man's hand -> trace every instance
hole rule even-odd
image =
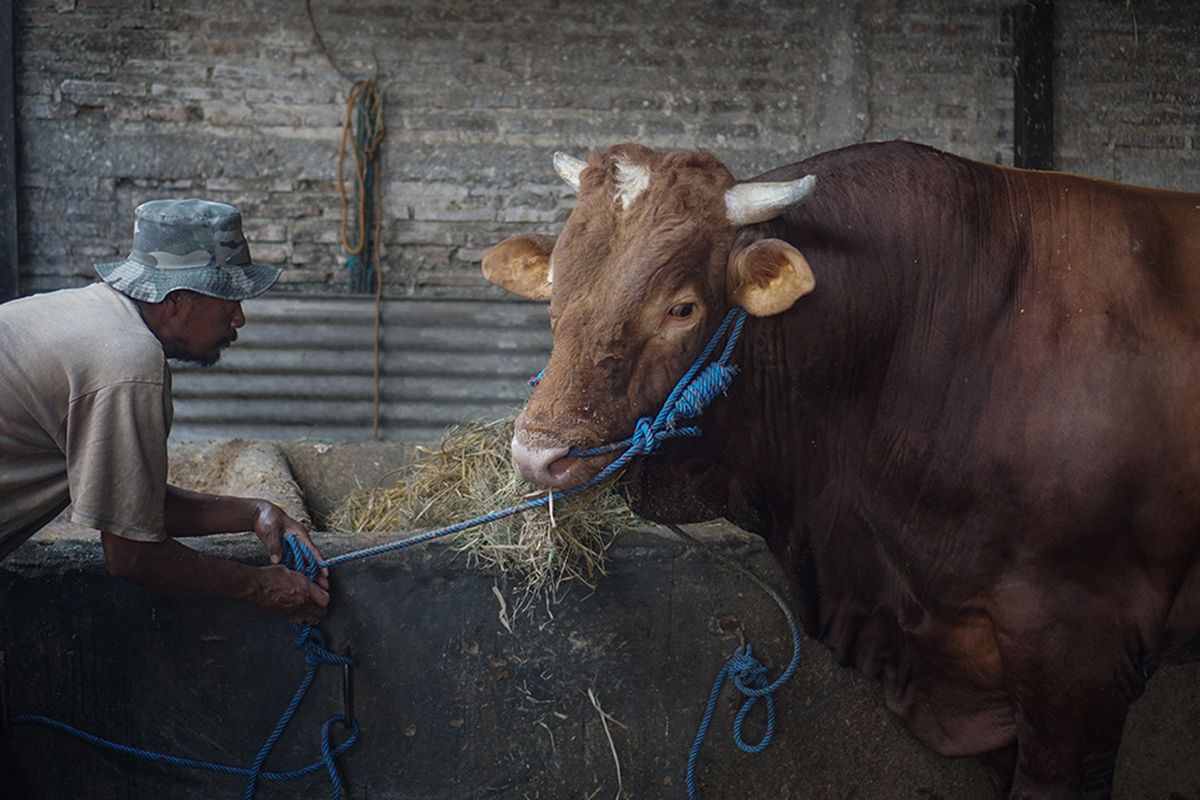
[[[110,571],[164,592],[184,596],[224,596],[250,601],[264,611],[298,622],[315,622],[324,616],[329,602],[328,569],[320,569],[314,582],[302,573],[281,566],[285,535],[290,534],[309,549],[318,563],[323,560],[305,527],[267,500],[203,494],[167,485],[164,514],[165,528],[170,536],[202,536],[214,533],[253,530],[265,547],[274,566],[257,568],[202,556],[171,539],[151,547],[139,547],[104,533]]]
[[[261,567],[256,570],[257,591],[249,599],[262,610],[274,615],[282,616],[297,624],[316,623],[325,615],[330,599],[328,592],[302,574],[281,566]]]
[[[257,508],[254,518],[253,530],[264,545],[273,564],[280,564],[282,560],[283,538],[285,534],[291,534],[309,549],[318,563],[323,560],[317,548],[311,539],[306,528],[288,515],[275,504],[264,500],[256,500]],[[316,584],[327,592],[329,588],[328,572],[327,568],[321,568],[317,574]],[[326,594],[326,602],[322,605],[327,605],[328,599]]]
[[[134,541],[103,531],[101,537],[108,570],[114,576],[121,577],[160,592],[181,597],[221,597],[249,601],[266,612],[287,618],[295,623],[316,622],[324,616],[330,601],[329,593],[303,574],[281,566],[253,567],[225,559],[203,555],[173,539],[153,542]]]

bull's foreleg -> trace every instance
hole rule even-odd
[[[1130,626],[1124,621],[1129,610],[1079,588],[1060,584],[1051,591],[1026,585],[1009,588],[997,614],[996,627],[1017,726],[1017,762],[1010,797],[1023,799],[1107,798],[1111,795],[1115,762],[1128,709],[1143,688],[1147,674]]]

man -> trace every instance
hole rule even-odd
[[[167,438],[172,418],[170,358],[214,364],[245,322],[240,301],[264,293],[276,280],[281,270],[252,263],[237,210],[226,204],[193,199],[151,201],[136,208],[132,252],[124,261],[95,265],[103,283],[19,299],[0,305],[0,560],[71,504],[71,521],[100,530],[108,572],[159,591],[185,597],[217,596],[248,601],[266,611],[298,622],[319,620],[329,603],[327,572],[315,582],[280,565],[283,535],[291,534],[317,552],[304,527],[268,501],[193,493],[167,484]],[[274,566],[257,568],[200,554],[174,538],[252,530],[264,544]]]

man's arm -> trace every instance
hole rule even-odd
[[[327,570],[321,569],[315,583],[302,574],[281,566],[256,568],[199,553],[173,539],[156,542],[140,542],[105,532],[101,533],[108,572],[163,593],[186,597],[221,597],[248,601],[265,611],[298,622],[314,622],[322,618],[329,603]],[[306,529],[274,504],[264,500],[204,494],[167,485],[164,506],[164,528],[170,537],[188,537],[230,532],[253,531],[264,545],[274,565],[281,561],[284,534],[291,534],[311,550],[318,561],[322,558]]]
[[[248,601],[269,613],[286,617],[294,622],[315,622],[323,616],[330,600],[328,593],[305,576],[283,566],[251,567],[230,560],[206,556],[172,539],[155,542],[140,542],[102,531],[101,536],[108,572],[114,576],[123,578],[160,592],[188,598],[217,597]]]
[[[318,562],[323,559],[305,527],[282,511],[278,506],[265,500],[204,494],[168,485],[166,487],[164,527],[168,535],[174,537],[202,536],[217,533],[253,531],[264,545],[272,563],[279,564],[282,558],[283,536],[289,533],[310,549]],[[316,583],[328,591],[328,569],[321,569]]]

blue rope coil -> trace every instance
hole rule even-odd
[[[639,418],[629,439],[596,447],[570,451],[572,456],[587,457],[622,451],[620,455],[587,482],[569,489],[552,493],[506,508],[393,542],[336,556],[319,563],[310,548],[290,535],[284,536],[283,564],[315,581],[322,569],[399,550],[506,518],[580,493],[602,483],[625,467],[635,456],[655,453],[667,438],[700,436],[701,430],[694,426],[679,427],[681,421],[697,418],[729,385],[738,369],[728,363],[746,320],[747,312],[737,307],[730,309],[698,357],[670,393],[656,417]],[[326,720],[321,729],[321,760],[292,771],[278,772],[263,769],[267,758],[299,707],[322,663],[353,667],[355,660],[328,650],[319,631],[312,624],[293,624],[295,646],[303,652],[306,672],[274,729],[263,743],[250,767],[241,767],[165,754],[121,744],[45,716],[28,714],[15,716],[12,723],[40,724],[70,735],[94,745],[136,758],[246,778],[243,800],[252,800],[259,781],[283,782],[324,770],[329,774],[333,800],[340,800],[345,789],[335,762],[358,742],[360,730],[357,721],[337,713]],[[701,726],[689,755],[687,776],[689,797],[695,798],[695,767],[723,683],[729,678],[748,698],[734,722],[734,740],[745,752],[759,752],[769,745],[774,732],[775,716],[773,693],[792,676],[799,663],[800,643],[798,628],[789,610],[784,608],[793,632],[794,650],[791,664],[778,679],[766,686],[766,669],[753,658],[749,644],[735,652],[716,678]],[[747,745],[741,737],[742,722],[760,696],[766,699],[768,722],[763,739],[757,745]],[[338,722],[350,728],[347,739],[334,747],[330,730]],[[726,344],[717,360],[708,363],[723,338]],[[533,386],[544,376],[544,370],[529,382]]]
[[[799,665],[801,656],[801,637],[798,625],[790,609],[784,603],[780,603],[789,625],[793,641],[792,657],[784,672],[773,682],[767,683],[768,669],[753,656],[752,645],[745,643],[737,648],[719,672],[713,684],[703,716],[688,756],[686,779],[689,800],[697,799],[696,773],[701,749],[712,720],[721,689],[727,680],[731,680],[735,686],[746,698],[735,718],[732,733],[735,744],[744,752],[754,754],[761,752],[769,746],[773,738],[776,722],[774,693],[792,678]],[[742,729],[745,719],[760,698],[765,700],[767,720],[764,734],[757,744],[748,744],[743,738]]]

